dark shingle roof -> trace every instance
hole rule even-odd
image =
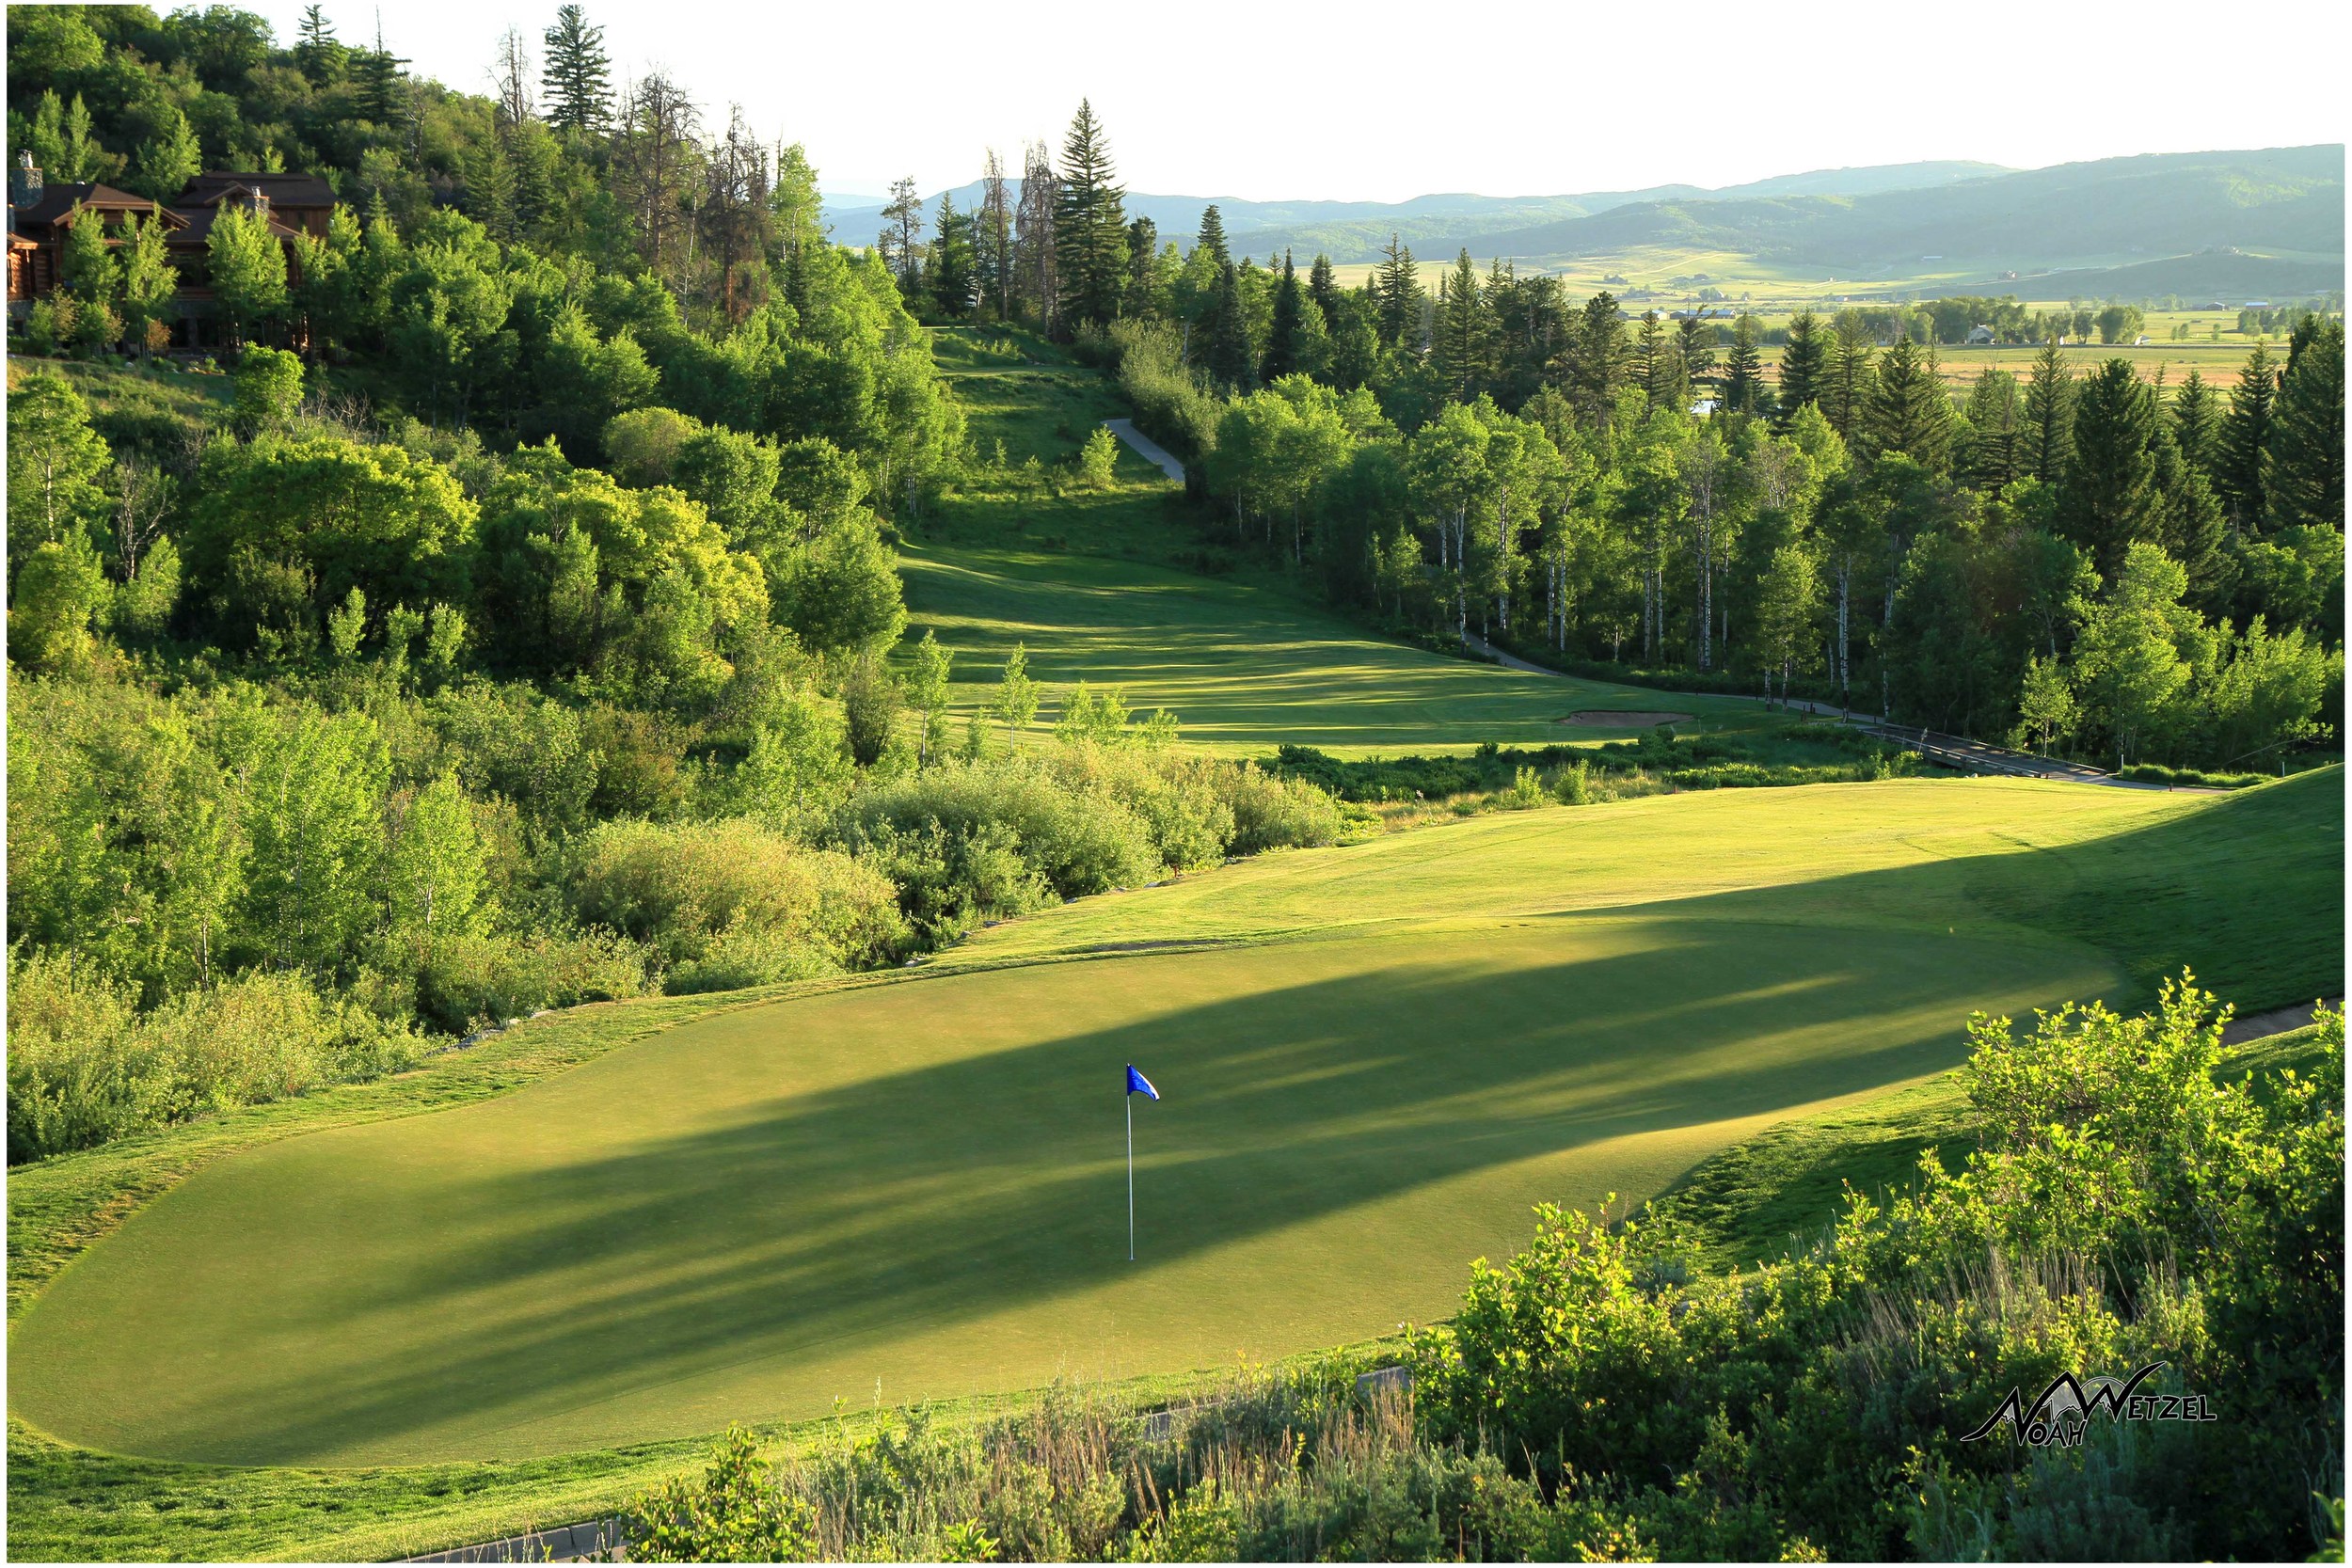
[[[176,199],[177,205],[208,205],[233,189],[241,188],[264,194],[274,205],[299,207],[327,207],[335,202],[334,191],[325,179],[314,175],[288,173],[207,170],[195,176]]]

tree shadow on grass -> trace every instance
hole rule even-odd
[[[260,1463],[400,1450],[405,1441],[491,1453],[504,1429],[548,1421],[580,1443],[657,1435],[646,1402],[680,1385],[744,1390],[725,1415],[776,1415],[798,1368],[846,1353],[895,1372],[895,1346],[1076,1299],[1311,1222],[1457,1180],[1639,1135],[1706,1128],[1899,1083],[1955,1063],[1966,1012],[2051,1003],[2107,988],[2082,942],[2148,964],[2187,962],[2228,996],[2263,985],[2308,990],[2342,965],[2341,772],[2222,802],[2054,854],[1981,855],[1672,904],[1487,927],[995,971],[847,993],[871,1040],[1032,1021],[979,1047],[813,1088],[792,1069],[802,1030],[841,1022],[807,1000],[703,1021],[520,1094],[461,1112],[302,1138],[221,1163],[95,1248],[15,1325],[18,1407],[69,1437],[97,1418],[116,1448]],[[1258,1291],[1300,1289],[1325,1272],[1382,1327],[1382,1259],[1301,1257],[1190,1310],[1247,1324]],[[1119,1069],[1142,1063],[1170,1098],[1146,1109],[1138,1155],[1151,1244],[1140,1276],[1124,1263]],[[661,1101],[664,1079],[739,1057],[753,1090],[681,1109]],[[1945,936],[1943,911],[1974,909],[2048,934],[2028,945]],[[549,1153],[537,1118],[596,1092]],[[598,1400],[630,1411],[608,1434],[578,1416]],[[1516,1176],[1476,1202],[1526,1202]]]
[[[1552,922],[1456,942],[1423,962],[1407,942],[1360,943],[1400,962],[1177,1006],[1132,1024],[1090,1029],[810,1092],[727,1105],[675,1132],[599,1147],[595,1127],[563,1162],[504,1166],[469,1137],[441,1164],[376,1157],[382,1128],[328,1134],[240,1159],[200,1178],[243,1187],[173,1225],[170,1204],[136,1222],[147,1268],[219,1246],[255,1248],[306,1266],[238,1275],[119,1355],[125,1386],[144,1386],[167,1451],[285,1463],[457,1427],[494,1449],[496,1428],[687,1380],[870,1341],[881,1367],[893,1336],[965,1325],[1127,1278],[1118,1073],[1124,1061],[1145,1063],[1169,1099],[1147,1109],[1138,1165],[1152,1214],[1149,1270],[1436,1182],[1637,1134],[1762,1115],[1934,1070],[1957,1053],[1952,945],[1909,935],[1818,943],[1779,927],[1694,922]],[[789,1003],[764,1014],[712,1020],[667,1037],[674,1051],[778,1051],[794,1017]],[[2047,990],[2053,966],[2022,949],[1968,944],[1977,986],[2011,997]],[[953,980],[867,992],[879,1005],[937,1012]],[[284,1203],[287,1184],[315,1180],[366,1185],[357,1202]],[[183,1400],[164,1392],[229,1343],[233,1364],[195,1377]],[[1232,964],[1227,954],[1136,958],[1122,964]],[[1251,953],[1269,977],[1298,954]],[[1376,1300],[1381,1270],[1374,1259],[1353,1264]],[[40,1313],[87,1309],[70,1289]],[[387,1252],[366,1243],[386,1232],[409,1238]],[[1249,1302],[1216,1307],[1246,1323]],[[501,1107],[528,1118],[528,1095]]]

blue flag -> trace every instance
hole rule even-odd
[[[1155,1088],[1144,1075],[1130,1064],[1126,1069],[1126,1090],[1127,1094],[1141,1093],[1156,1101],[1161,1098]]]

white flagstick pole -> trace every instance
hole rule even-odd
[[[1135,1226],[1132,1119],[1132,1086],[1124,1086],[1122,1092],[1126,1119],[1128,1181],[1128,1205],[1130,1227],[1130,1261],[1135,1261]]]

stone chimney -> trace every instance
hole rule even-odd
[[[9,171],[9,204],[15,208],[30,207],[40,199],[44,189],[42,170],[34,163],[30,151],[20,153],[20,163]]]

